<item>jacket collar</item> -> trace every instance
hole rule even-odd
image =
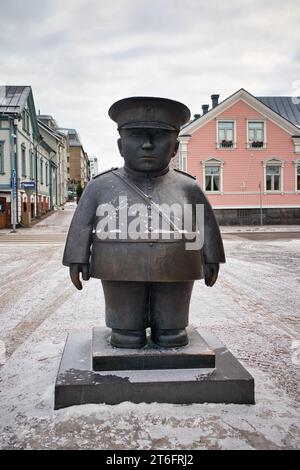
[[[164,175],[168,172],[169,172],[169,166],[168,166],[162,170],[161,170],[157,172],[147,172],[149,173],[137,171],[127,167],[125,164],[123,168],[125,173],[125,174],[138,179],[142,179],[155,178]]]

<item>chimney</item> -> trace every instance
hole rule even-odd
[[[205,104],[203,106],[202,104],[202,109],[203,115],[207,113],[209,108],[209,105]]]
[[[220,95],[218,94],[212,94],[211,96],[212,104],[212,108],[216,107],[218,104],[218,100]]]
[[[196,121],[196,119],[200,118],[201,115],[199,114],[194,114],[194,118]]]

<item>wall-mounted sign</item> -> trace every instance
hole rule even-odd
[[[25,190],[35,189],[35,182],[33,181],[24,181],[22,182],[21,183],[21,188]]]

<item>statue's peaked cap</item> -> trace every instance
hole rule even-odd
[[[110,118],[118,124],[118,129],[125,128],[149,127],[160,128],[170,130],[175,130],[179,131],[182,125],[186,124],[190,118],[190,110],[183,104],[177,101],[165,98],[153,97],[145,97],[140,96],[122,99],[116,102],[111,106],[108,112]]]

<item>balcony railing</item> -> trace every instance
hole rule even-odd
[[[251,141],[253,142],[249,142],[248,146],[250,147],[248,148],[265,148],[265,145],[263,141]]]
[[[218,148],[235,148],[235,143],[231,140],[223,140],[219,142],[218,143]]]

